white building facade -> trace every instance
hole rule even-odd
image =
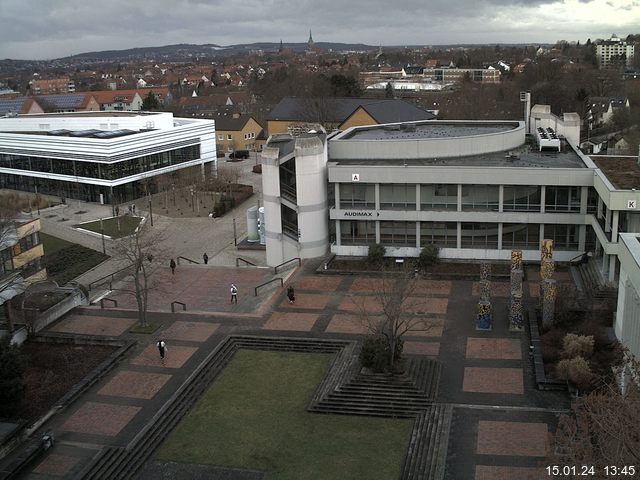
[[[215,122],[208,120],[174,118],[170,112],[79,112],[73,113],[26,115],[0,118],[0,187],[69,197],[104,203],[125,201],[140,197],[153,182],[148,181],[161,175],[197,166],[203,171],[216,168]]]

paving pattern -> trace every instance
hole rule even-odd
[[[268,269],[179,266],[174,277],[166,267],[159,268],[158,281],[164,286],[154,294],[153,301],[165,311],[169,298],[187,302],[188,310],[184,313],[149,315],[161,328],[151,335],[133,334],[128,331],[136,323],[135,312],[127,311],[127,300],[118,296],[119,308],[106,313],[94,308],[67,316],[49,329],[60,333],[134,338],[139,342],[129,356],[68,408],[54,417],[43,428],[55,430],[57,443],[41,460],[35,463],[26,478],[72,478],[101,447],[125,447],[171,397],[201,363],[229,334],[245,332],[284,337],[288,335],[353,340],[368,332],[367,324],[380,319],[379,289],[391,282],[363,276],[326,276],[312,273],[316,265],[310,262],[294,272],[282,288],[272,288],[254,297],[252,287],[273,276]],[[558,416],[544,408],[566,408],[569,402],[558,394],[534,390],[526,334],[508,332],[506,318],[505,282],[494,282],[494,329],[490,332],[476,332],[474,324],[475,304],[478,300],[478,284],[471,281],[419,280],[405,305],[425,328],[407,333],[404,348],[407,358],[439,359],[443,366],[437,402],[453,405],[445,479],[536,479],[544,476],[537,462],[548,452],[550,435]],[[239,305],[229,305],[228,285],[232,281],[240,287]],[[155,343],[160,337],[168,344],[165,361],[161,362]],[[295,285],[296,301],[290,305],[285,294],[287,284]],[[525,291],[533,293],[538,284],[530,280]]]

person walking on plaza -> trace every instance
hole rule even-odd
[[[295,302],[295,296],[294,287],[291,285],[289,285],[287,289],[287,297],[289,301],[290,304],[294,304]]]
[[[170,260],[170,264],[169,265],[173,276],[175,274],[176,264],[175,260],[173,258]]]
[[[165,360],[165,355],[167,350],[166,343],[162,340],[157,341],[157,345],[159,352],[161,361],[164,366]]]
[[[203,255],[203,260],[205,265],[208,264],[209,257],[208,256],[206,252]]]
[[[231,294],[231,302],[233,305],[233,303],[237,304],[237,295],[238,291],[236,286],[232,282],[230,290]]]

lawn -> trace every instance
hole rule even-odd
[[[268,472],[267,480],[310,480],[359,479],[366,480],[399,478],[412,426],[412,421],[355,416],[311,414],[306,412],[305,408],[331,361],[330,355],[239,350],[233,359],[200,400],[192,411],[169,436],[156,455],[161,460],[263,470]]]
[[[55,281],[60,285],[64,285],[71,280],[84,273],[110,257],[94,250],[40,232],[40,239],[44,249],[45,255],[44,260],[48,278]]]
[[[76,228],[80,228],[101,234],[104,227],[104,234],[112,238],[119,238],[133,234],[143,217],[134,217],[127,215],[121,215],[121,216],[100,220],[75,225]]]

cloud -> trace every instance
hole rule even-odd
[[[349,0],[242,0],[111,0],[107,1],[87,0],[82,2],[67,0],[0,0],[0,58],[52,58],[90,51],[184,43],[214,43],[223,45],[258,42],[305,42],[311,27],[315,40],[383,45],[464,43],[488,43],[553,42],[559,38],[582,39],[606,36],[612,32],[635,31],[640,23],[640,9],[620,11],[610,1],[600,0],[429,0]],[[626,0],[625,8],[639,2]]]

